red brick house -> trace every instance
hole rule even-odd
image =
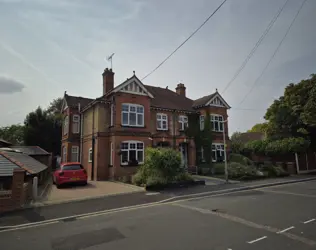
[[[196,100],[189,99],[186,95],[186,88],[183,83],[178,84],[175,91],[165,88],[145,85],[134,75],[114,88],[114,72],[106,68],[103,73],[103,96],[94,100],[86,98],[70,96],[65,93],[62,110],[64,117],[62,144],[62,162],[71,161],[80,161],[87,171],[90,178],[96,180],[102,180],[132,174],[136,169],[134,162],[143,163],[145,158],[144,149],[149,146],[168,146],[176,148],[181,152],[183,166],[196,166],[196,148],[193,140],[186,137],[184,131],[188,123],[188,115],[192,113],[200,113],[200,128],[204,128],[204,119],[207,109],[211,115],[211,120],[214,133],[213,161],[224,160],[223,129],[228,142],[228,135],[227,122],[222,123],[228,119],[227,111],[230,107],[217,91],[212,94]],[[200,155],[203,157],[203,148]]]

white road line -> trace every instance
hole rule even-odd
[[[307,224],[316,220],[316,219],[312,218],[314,219],[311,219],[302,223]]]
[[[295,228],[296,227],[292,226],[290,227],[285,229],[278,232],[276,233],[279,234],[280,234],[288,231]]]
[[[267,238],[267,236],[263,236],[263,237],[256,239],[252,241],[247,242],[247,243],[252,244],[256,242],[260,241]]]

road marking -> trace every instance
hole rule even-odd
[[[285,229],[278,232],[276,233],[279,234],[280,234],[288,231],[295,228],[296,227],[292,226],[290,227]]]
[[[311,219],[302,223],[307,224],[316,220],[316,219],[312,218],[314,219]]]
[[[274,193],[278,194],[282,194],[291,195],[305,197],[312,198],[316,198],[316,195],[312,195],[297,193],[282,191],[266,190],[265,188],[264,192]]]
[[[181,207],[192,210],[197,211],[204,214],[209,214],[218,216],[225,219],[245,225],[253,228],[265,230],[272,233],[276,233],[280,231],[279,229],[264,225],[261,225],[251,221],[235,216],[223,213],[218,212],[214,212],[210,210],[191,206],[183,204],[175,203],[172,204],[172,205]],[[282,235],[294,240],[298,241],[311,246],[315,246],[316,245],[316,241],[311,240],[297,235],[286,232],[285,231]]]
[[[260,241],[267,238],[267,236],[263,236],[263,237],[256,239],[252,241],[247,242],[247,243],[252,244],[256,242]]]
[[[157,192],[149,192],[145,194],[147,196],[158,195],[161,193]]]
[[[37,227],[44,226],[57,223],[60,221],[47,221],[49,222],[38,224],[32,225],[32,223],[28,224],[23,224],[23,226],[17,228],[3,227],[1,228],[6,228],[8,229],[4,229],[0,231],[0,233],[5,232],[7,232],[12,231],[25,229]]]

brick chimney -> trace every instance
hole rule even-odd
[[[176,88],[176,92],[177,94],[185,97],[186,95],[186,88],[183,83],[179,83]]]
[[[103,95],[107,94],[110,91],[114,88],[114,72],[110,69],[106,68],[103,73],[102,75],[103,77]]]

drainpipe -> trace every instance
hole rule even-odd
[[[173,133],[173,147],[176,151],[176,110],[173,110],[173,129],[172,127]]]
[[[92,156],[91,171],[91,180],[94,180],[94,160],[95,156],[94,158],[95,152],[95,142],[94,127],[95,113],[94,115],[95,110],[95,106],[93,106],[93,114],[92,129]]]
[[[83,125],[83,116],[81,112],[81,106],[79,102],[78,107],[78,109],[80,117],[80,140],[79,155],[79,160],[81,164],[82,162],[82,151],[83,141],[82,137]]]

